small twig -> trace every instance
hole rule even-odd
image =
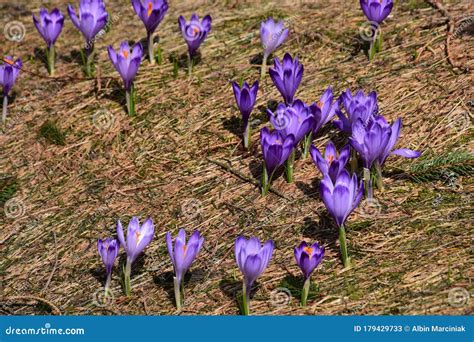
[[[231,173],[237,176],[243,180],[248,182],[254,185],[258,188],[260,188],[260,182],[246,175],[239,171],[232,168],[228,165],[220,161],[215,160],[208,158],[207,159],[208,161],[212,163],[221,167]],[[270,187],[269,191],[284,199],[291,200],[283,194],[277,190],[271,187]]]
[[[51,308],[53,312],[52,313],[57,315],[61,315],[61,312],[57,306],[51,302],[43,298],[34,296],[11,296],[13,297],[8,297],[2,300],[7,301],[13,301],[30,300],[34,300],[45,304]]]
[[[442,15],[447,18],[447,28],[446,49],[446,53],[449,64],[454,68],[457,68],[464,72],[468,72],[468,68],[460,64],[456,64],[453,59],[452,54],[450,47],[451,39],[454,33],[455,29],[455,22],[454,18],[447,10],[441,2],[437,0],[424,0],[429,4],[436,9],[441,12]]]
[[[58,262],[58,252],[57,240],[56,235],[54,230],[51,232],[53,232],[55,247],[54,245],[55,255],[55,261],[54,266],[42,291],[43,292],[45,292],[46,291],[48,287],[57,268]]]

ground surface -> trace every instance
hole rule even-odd
[[[178,228],[199,229],[207,241],[188,278],[186,304],[181,314],[239,314],[236,297],[240,288],[240,277],[234,260],[233,243],[239,234],[271,238],[277,243],[274,258],[258,282],[251,305],[254,314],[472,314],[473,273],[472,222],[472,150],[473,74],[464,68],[474,68],[473,8],[472,1],[442,1],[458,27],[449,47],[456,69],[449,63],[445,49],[447,26],[442,12],[421,0],[398,1],[391,17],[383,24],[384,50],[369,65],[358,29],[365,20],[356,1],[287,1],[254,3],[242,1],[172,1],[168,15],[159,28],[163,52],[161,65],[142,64],[136,83],[138,94],[137,117],[126,116],[120,80],[107,57],[106,46],[126,39],[143,40],[144,30],[127,1],[107,1],[107,8],[115,18],[110,31],[95,43],[98,51],[96,77],[85,80],[77,56],[83,40],[68,18],[57,46],[57,80],[48,79],[41,50],[44,44],[32,25],[31,14],[38,11],[42,1],[0,2],[0,28],[14,20],[25,24],[25,39],[16,43],[1,37],[0,52],[23,58],[25,70],[15,86],[6,130],[0,135],[0,201],[6,209],[0,215],[0,269],[2,292],[0,311],[4,314],[178,314],[173,305],[171,271],[164,238],[165,231],[176,233]],[[242,78],[252,82],[258,78],[260,45],[258,33],[260,21],[269,16],[288,19],[290,38],[275,54],[280,57],[287,51],[299,56],[306,69],[297,97],[314,103],[330,84],[338,94],[346,88],[378,91],[381,111],[390,121],[402,116],[403,126],[399,146],[423,151],[423,157],[414,161],[391,156],[385,168],[387,190],[383,193],[376,192],[378,207],[361,206],[349,219],[347,236],[355,267],[344,271],[340,261],[336,230],[319,198],[317,184],[320,174],[309,159],[296,161],[295,184],[288,185],[280,176],[273,185],[285,198],[272,193],[263,199],[252,181],[260,179],[261,155],[257,130],[268,124],[263,108],[281,98],[268,77],[261,87],[253,117],[255,123],[252,148],[248,153],[240,147],[240,124],[229,81]],[[156,225],[156,237],[136,264],[132,278],[133,297],[123,297],[117,270],[112,277],[114,299],[104,303],[98,295],[103,285],[103,268],[96,250],[96,238],[114,235],[116,219],[127,222],[132,215],[153,217]],[[174,69],[173,60],[181,60],[186,48],[176,26],[179,13],[188,17],[194,10],[201,15],[212,14],[213,27],[191,81],[187,79],[185,66]],[[294,262],[293,247],[303,239],[325,243],[327,256],[315,275],[308,307],[301,309],[298,304],[300,274]],[[319,148],[337,132],[330,128],[314,142]],[[66,2],[49,1],[47,7],[58,5],[65,14]]]

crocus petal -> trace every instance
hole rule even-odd
[[[413,150],[403,148],[401,149],[397,149],[391,152],[391,154],[396,155],[402,156],[408,158],[418,158],[421,154],[421,152]]]

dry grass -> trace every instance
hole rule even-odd
[[[201,230],[206,239],[204,249],[191,269],[184,314],[238,314],[236,297],[240,284],[233,253],[233,241],[240,234],[274,239],[277,247],[268,270],[260,278],[251,304],[254,314],[472,314],[472,301],[458,307],[448,304],[449,290],[460,286],[473,294],[473,266],[471,198],[472,156],[459,160],[458,154],[472,149],[473,74],[452,68],[445,55],[446,24],[439,11],[420,0],[398,1],[391,19],[383,24],[384,49],[370,65],[362,50],[357,28],[364,20],[357,4],[348,6],[346,1],[304,1],[292,6],[238,1],[199,2],[195,5],[172,2],[169,13],[159,29],[164,63],[151,67],[146,60],[142,65],[136,83],[139,98],[136,117],[126,117],[119,78],[109,61],[105,46],[126,39],[144,39],[144,30],[127,1],[108,1],[108,11],[120,17],[107,35],[97,42],[97,78],[85,80],[76,56],[83,40],[68,18],[58,45],[57,80],[47,79],[44,62],[36,49],[44,46],[32,23],[30,11],[38,12],[40,5],[27,1],[0,3],[0,27],[12,20],[21,20],[26,26],[26,38],[19,43],[2,41],[0,53],[23,57],[25,70],[15,85],[7,129],[0,137],[0,202],[14,197],[25,211],[19,218],[0,216],[2,298],[0,306],[2,314],[58,313],[67,314],[178,314],[173,305],[171,267],[164,240],[165,231],[176,232],[179,227]],[[404,125],[399,146],[422,150],[425,156],[415,161],[392,157],[386,165],[387,192],[376,194],[381,206],[372,213],[364,206],[350,217],[347,236],[355,267],[344,272],[339,257],[336,231],[319,198],[316,185],[320,175],[310,160],[296,161],[295,183],[288,186],[280,176],[273,184],[286,198],[271,194],[263,199],[256,187],[228,170],[237,170],[248,177],[258,179],[262,163],[257,130],[268,123],[262,111],[269,101],[281,98],[268,77],[261,86],[254,118],[262,121],[254,127],[253,147],[248,153],[240,147],[239,124],[229,81],[242,78],[251,82],[258,78],[259,68],[252,62],[261,51],[257,32],[260,21],[270,15],[282,18],[292,17],[290,38],[276,54],[281,57],[285,51],[297,53],[305,66],[305,74],[297,96],[308,103],[317,100],[327,86],[332,85],[338,94],[347,87],[378,91],[382,113],[391,120],[402,116]],[[154,217],[157,236],[137,263],[132,277],[133,297],[123,297],[117,271],[113,277],[114,300],[103,308],[95,304],[94,296],[103,286],[103,269],[96,250],[96,238],[114,235],[116,219],[127,221],[133,215]],[[186,51],[177,29],[177,15],[189,15],[194,10],[214,17],[212,33],[202,48],[202,62],[195,67],[192,82],[187,79],[184,66],[174,78],[172,61]],[[294,262],[292,248],[303,239],[325,243],[327,256],[317,273],[307,309],[298,307],[299,272]],[[454,59],[472,70],[474,57],[472,25],[463,29],[451,42]],[[457,21],[473,13],[472,1],[442,1]],[[109,113],[111,128],[100,130],[92,119],[96,112]],[[58,132],[40,134],[40,128],[47,121],[53,122],[64,136],[64,145],[58,145]],[[438,166],[420,169],[420,164],[450,152],[451,160]],[[277,288],[288,288],[293,294],[290,303],[279,303]],[[319,147],[337,133],[331,130],[315,141]],[[64,14],[66,2],[50,1],[60,6]]]

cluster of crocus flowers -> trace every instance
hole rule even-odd
[[[319,246],[318,242],[311,245],[303,241],[298,247],[294,248],[294,253],[297,265],[298,265],[302,272],[304,277],[304,283],[301,296],[301,305],[305,307],[307,300],[308,296],[310,287],[310,279],[313,272],[321,262],[324,256],[324,246]]]
[[[81,0],[80,2],[78,15],[72,6],[68,4],[68,12],[72,22],[83,35],[85,39],[85,45],[83,57],[86,75],[91,78],[92,74],[92,67],[94,47],[94,41],[97,34],[107,25],[108,17],[103,0]]]
[[[105,267],[106,271],[105,293],[106,297],[109,293],[113,266],[118,255],[120,248],[120,243],[117,239],[107,238],[105,240],[99,239],[97,245],[99,254]]]
[[[275,22],[273,18],[270,17],[265,21],[261,23],[260,30],[260,36],[263,48],[264,49],[261,70],[261,79],[263,79],[265,75],[266,71],[266,66],[268,57],[287,39],[289,31],[284,25],[284,21]]]
[[[120,45],[119,51],[116,53],[112,46],[109,46],[108,51],[109,57],[116,70],[118,71],[123,80],[125,88],[127,111],[130,116],[135,114],[135,94],[133,84],[134,79],[140,66],[143,54],[143,49],[141,43],[137,43],[130,47],[127,41],[123,41]]]
[[[250,295],[251,289],[254,283],[267,267],[272,257],[274,246],[273,241],[269,240],[262,245],[259,239],[255,237],[252,237],[248,240],[241,236],[239,236],[235,243],[235,255],[237,264],[239,269],[243,275],[242,308],[242,312],[244,315],[248,315],[250,310]]]
[[[379,26],[391,12],[393,7],[393,0],[360,0],[360,5],[363,12],[372,25],[374,25],[373,30],[373,34],[371,43],[370,48],[368,53],[370,62],[372,60],[376,53],[381,51],[382,41],[382,34]]]
[[[195,55],[202,42],[205,40],[211,29],[212,19],[210,15],[206,15],[201,22],[197,14],[193,13],[189,22],[182,16],[179,17],[178,22],[180,30],[187,44],[188,48],[188,74],[190,77],[192,72],[193,60]]]
[[[251,87],[245,81],[241,87],[234,81],[232,85],[234,96],[242,117],[243,127],[243,142],[244,148],[248,149],[250,143],[251,131],[251,127],[249,119],[255,104],[258,91],[259,84],[257,80]]]
[[[174,281],[174,289],[176,306],[179,310],[182,305],[182,300],[184,297],[184,276],[199,252],[203,244],[204,240],[198,231],[194,231],[186,244],[186,233],[184,229],[180,229],[173,245],[172,237],[169,231],[166,235],[166,242],[168,251],[173,264],[175,274]]]
[[[165,15],[168,10],[168,2],[165,0],[132,0],[133,9],[137,15],[143,23],[147,32],[148,49],[149,59],[151,64],[155,64],[155,58],[153,46],[153,35],[156,29],[163,19]]]
[[[60,34],[62,30],[64,23],[64,17],[59,9],[55,8],[49,14],[46,8],[41,8],[39,14],[39,19],[33,15],[33,19],[35,27],[42,37],[46,43],[47,47],[46,51],[48,71],[50,75],[54,75],[55,52],[54,45]]]
[[[2,118],[2,122],[4,125],[6,121],[8,102],[8,97],[9,93],[13,86],[17,78],[22,67],[22,63],[21,59],[13,60],[12,56],[5,56],[3,59],[3,63],[0,67],[0,83],[3,88],[3,103]]]
[[[148,218],[141,226],[137,217],[133,217],[130,221],[128,226],[126,239],[120,220],[117,221],[117,234],[119,242],[125,249],[127,256],[126,264],[124,270],[124,285],[125,293],[128,297],[131,292],[131,282],[130,284],[131,268],[133,263],[140,254],[152,240],[154,235],[154,227],[152,219]]]

